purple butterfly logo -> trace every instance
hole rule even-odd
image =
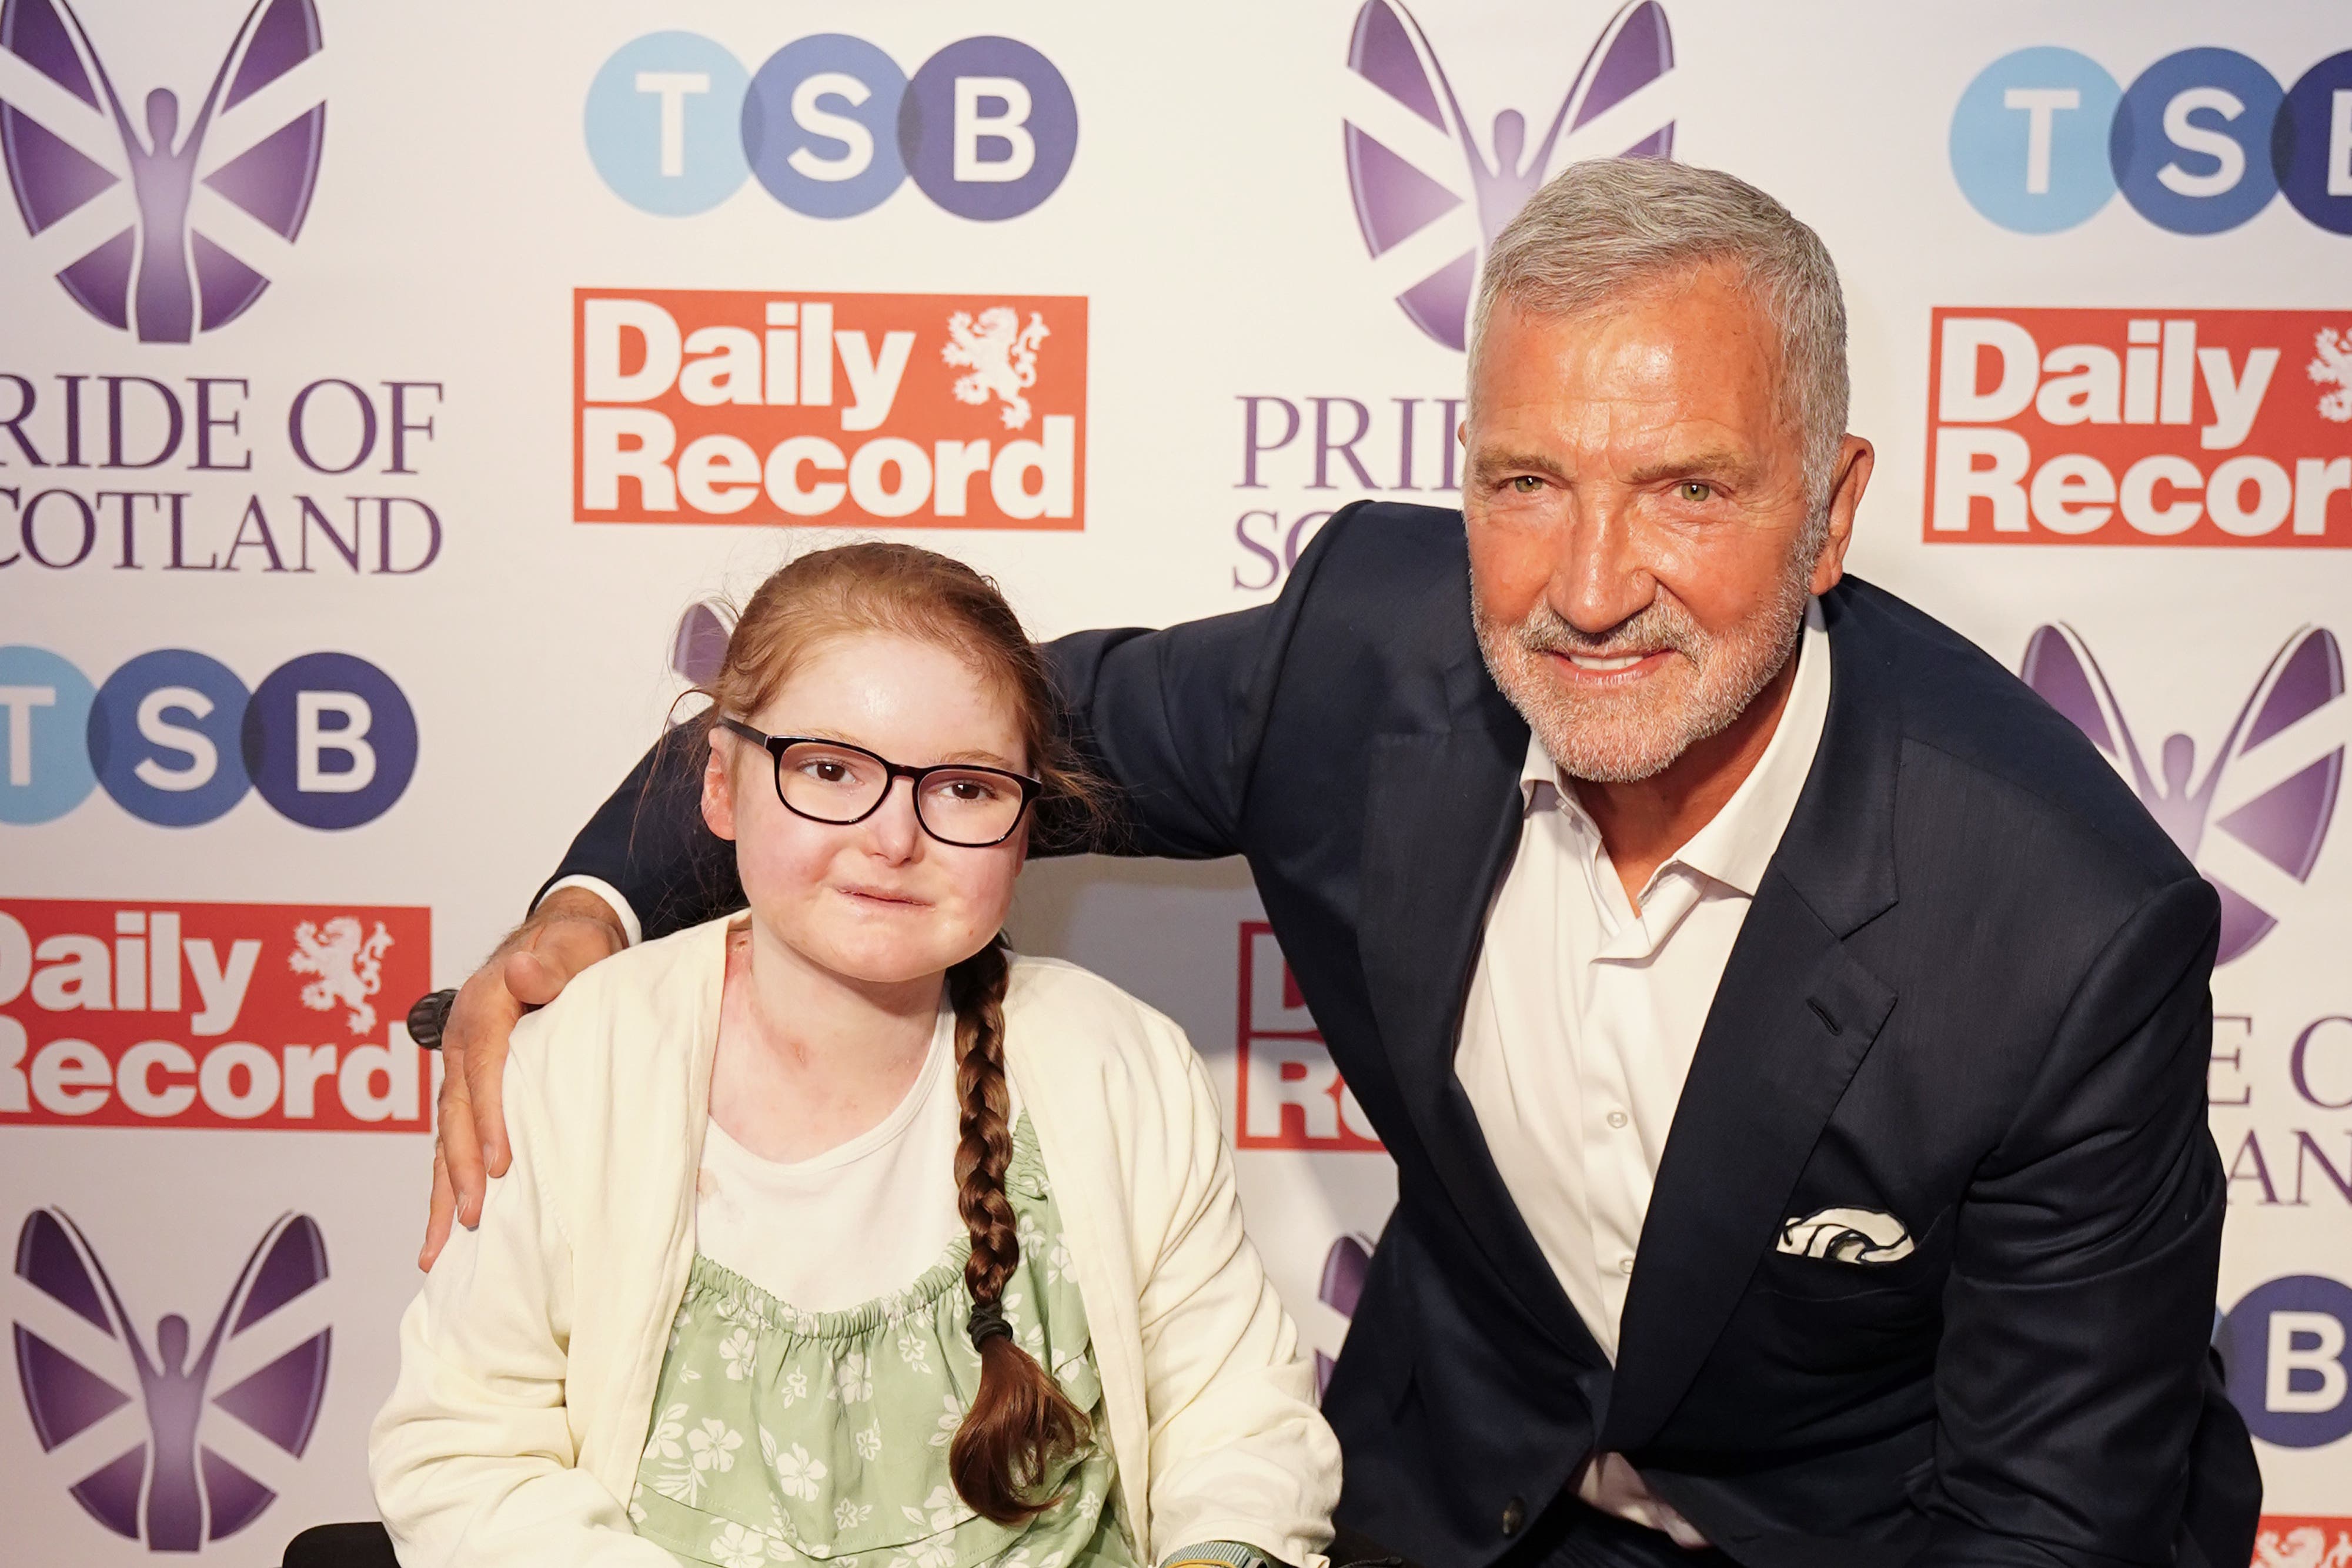
[[[734,615],[721,601],[710,600],[695,601],[681,615],[672,638],[671,664],[672,671],[696,685],[707,685],[716,679],[722,666]]]
[[[2105,674],[2077,632],[2063,624],[2042,626],[2031,635],[2021,673],[2027,684],[2079,728],[2124,772],[2152,815],[2214,886],[2223,905],[2218,962],[2227,964],[2253,948],[2278,923],[2267,905],[2286,889],[2265,885],[2275,873],[2305,883],[2316,862],[2333,816],[2346,758],[2343,744],[2295,746],[2294,727],[2336,700],[2345,691],[2344,661],[2336,639],[2326,629],[2304,628],[2293,634],[2265,667],[2200,778],[2196,742],[2178,732],[2163,739],[2153,773],[2125,720]],[[2231,789],[2229,809],[2215,816],[2224,778],[2255,772],[2256,788]],[[2208,830],[2225,835],[2234,848],[2216,845]]]
[[[314,102],[264,134],[231,135],[245,129],[236,111],[321,51],[315,0],[255,0],[193,115],[171,89],[148,91],[137,115],[126,105],[68,0],[0,0],[0,49],[31,71],[11,68],[0,104],[0,147],[17,206],[29,233],[71,258],[55,275],[68,294],[90,315],[146,342],[184,342],[237,319],[267,287],[269,279],[234,252],[269,245],[243,223],[248,218],[288,243],[299,237],[315,185],[324,141],[325,104]],[[267,127],[287,95],[270,92],[247,114]],[[224,199],[228,208],[209,204],[205,192]]]
[[[1344,1317],[1351,1319],[1360,1297],[1370,1266],[1372,1246],[1365,1238],[1344,1233],[1332,1243],[1327,1253],[1317,1299]],[[1318,1397],[1326,1390],[1337,1359],[1318,1350],[1316,1354]]]
[[[277,1494],[226,1455],[253,1448],[241,1432],[204,1439],[208,1406],[225,1412],[254,1434],[296,1458],[308,1448],[324,1396],[331,1330],[322,1328],[215,1395],[209,1392],[225,1352],[254,1330],[262,1347],[287,1330],[267,1321],[328,1278],[320,1228],[308,1216],[285,1215],[272,1225],[241,1268],[226,1303],[199,1346],[185,1318],[174,1312],[158,1320],[152,1346],[142,1339],[111,1279],[80,1229],[60,1210],[47,1207],[29,1214],[20,1232],[15,1273],[44,1298],[41,1328],[13,1324],[19,1380],[37,1437],[45,1454],[75,1443],[74,1454],[100,1461],[68,1490],[77,1501],[105,1528],[159,1551],[189,1552],[251,1524]],[[240,1366],[259,1357],[234,1356]]]
[[[1347,59],[1350,70],[1380,92],[1359,117],[1377,121],[1387,141],[1350,119],[1344,123],[1345,155],[1355,211],[1370,255],[1410,282],[1395,298],[1408,318],[1431,339],[1457,351],[1465,347],[1468,314],[1482,252],[1558,164],[1586,155],[1671,157],[1675,126],[1643,92],[1674,68],[1673,37],[1658,0],[1631,0],[1613,15],[1586,56],[1561,103],[1531,147],[1528,118],[1514,108],[1496,114],[1485,148],[1420,26],[1399,0],[1365,0],[1355,19]],[[1460,177],[1433,172],[1462,160]]]

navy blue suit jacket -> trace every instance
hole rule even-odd
[[[1612,1366],[1570,1306],[1498,1176],[1452,1063],[1488,900],[1515,848],[1528,728],[1490,680],[1475,645],[1459,513],[1363,503],[1332,518],[1273,604],[1160,631],[1084,632],[1053,645],[1082,744],[1126,796],[1126,853],[1247,859],[1279,941],[1338,1065],[1397,1162],[1401,1187],[1325,1403],[1347,1457],[1341,1521],[1429,1565],[1483,1564],[1501,1557],[1596,1448],[1622,1453],[1721,1549],[1754,1568],[1910,1563],[2055,1565],[2246,1562],[2260,1501],[2251,1443],[2209,1364],[2224,1186],[2204,1116],[2217,898],[2084,737],[1991,658],[1907,604],[1852,578],[1825,597],[1832,693],[1819,755],[1721,978],[1659,1168]],[[656,935],[740,903],[729,854],[695,813],[693,758],[674,768],[657,746],[581,836],[561,868],[614,883]],[[1782,1222],[1834,1207],[1891,1213],[1917,1243],[1902,1260],[1863,1267],[1777,1251]]]

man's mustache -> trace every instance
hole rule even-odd
[[[1523,648],[1538,653],[1605,657],[1637,652],[1675,651],[1696,659],[1707,650],[1710,641],[1685,612],[1661,600],[1604,632],[1588,634],[1540,601],[1513,631],[1513,637]]]

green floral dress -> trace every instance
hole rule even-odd
[[[1115,1463],[1103,1440],[1102,1391],[1082,1301],[1033,1129],[1024,1114],[1016,1124],[1005,1188],[1017,1219],[1022,1256],[1001,1303],[1019,1343],[1051,1372],[1097,1434],[1053,1479],[1056,1501],[1026,1524],[1001,1525],[973,1513],[949,1481],[948,1448],[978,1386],[981,1363],[965,1333],[971,1301],[962,1277],[970,1243],[961,1239],[909,1287],[853,1309],[813,1314],[788,1305],[700,1254],[694,1259],[657,1385],[654,1418],[629,1511],[639,1532],[687,1563],[750,1568],[808,1558],[847,1568],[1136,1568],[1136,1555],[1117,1493]]]

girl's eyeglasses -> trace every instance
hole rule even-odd
[[[734,718],[719,717],[718,726],[757,744],[772,755],[777,792],[783,806],[806,820],[844,826],[865,820],[881,807],[897,778],[911,779],[916,817],[925,831],[939,841],[960,847],[991,847],[1009,838],[1044,787],[1039,780],[1003,769],[963,764],[913,767],[894,763],[864,747],[835,740],[771,736]]]

